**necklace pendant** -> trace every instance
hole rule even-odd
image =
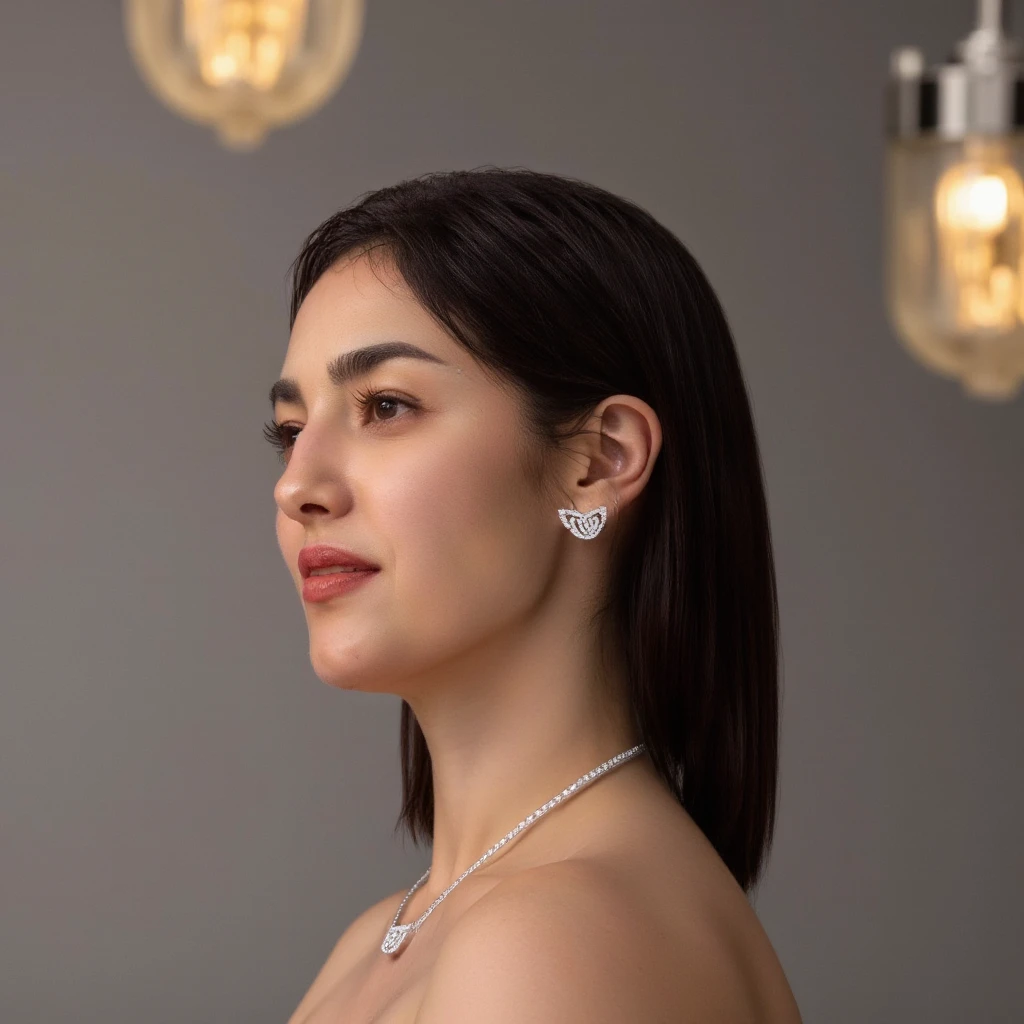
[[[382,952],[389,954],[397,952],[413,928],[412,924],[405,924],[401,925],[392,925],[389,929],[382,943],[381,948]]]

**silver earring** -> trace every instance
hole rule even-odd
[[[558,513],[562,523],[575,537],[585,540],[595,538],[603,527],[607,517],[607,507],[603,505],[585,514],[573,509],[559,509]]]

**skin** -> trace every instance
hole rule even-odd
[[[435,814],[430,877],[406,905],[401,921],[411,921],[514,825],[580,775],[639,741],[629,721],[620,662],[587,623],[588,601],[601,593],[613,531],[623,528],[652,472],[662,441],[659,419],[647,402],[622,393],[603,400],[566,454],[546,453],[549,487],[538,486],[528,464],[519,401],[436,323],[393,271],[353,257],[320,277],[298,311],[280,375],[299,384],[302,400],[276,403],[275,418],[298,433],[274,490],[278,544],[301,597],[298,553],[307,544],[323,542],[347,548],[382,567],[369,582],[326,603],[303,602],[313,670],[330,687],[397,694],[412,705],[432,758]],[[677,969],[681,958],[699,975],[695,1020],[800,1020],[793,1012],[753,1017],[760,1000],[787,1007],[780,969],[740,888],[642,754],[612,771],[531,826],[454,889],[397,957],[385,957],[378,948],[405,889],[372,906],[347,928],[290,1023],[345,1019],[457,1024],[461,1021],[685,1020],[685,993],[695,988]],[[340,388],[328,379],[326,364],[343,352],[391,339],[411,342],[439,357],[443,364],[398,357]],[[607,505],[608,521],[598,538],[581,542],[560,523],[557,508],[593,509]],[[590,953],[567,975],[550,971],[581,922],[586,924]],[[389,392],[408,405],[379,400],[360,411],[353,392],[366,387]],[[534,985],[533,1012],[508,998]],[[690,894],[665,917],[665,893]],[[666,933],[687,957],[666,954]],[[714,1016],[711,991],[719,991],[723,1017]],[[630,941],[611,931],[629,921]]]

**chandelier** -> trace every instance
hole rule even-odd
[[[339,86],[351,66],[361,38],[364,16],[364,0],[124,0],[124,25],[129,48],[138,71],[152,92],[168,107],[189,120],[212,127],[223,145],[233,150],[251,150],[262,144],[271,129],[303,118],[319,108]]]
[[[905,348],[920,362],[939,374],[959,380],[966,393],[990,401],[1010,399],[1019,391],[1024,375],[1024,76],[1019,44],[1005,36],[1006,17],[1001,0],[978,0],[977,25],[944,63],[926,69],[921,51],[909,46],[892,53],[887,109],[886,284],[889,315]]]

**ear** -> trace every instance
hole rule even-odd
[[[573,456],[562,479],[563,490],[582,513],[603,505],[622,513],[643,490],[652,472],[662,441],[660,420],[651,406],[635,396],[620,394],[606,398],[597,406],[581,432],[570,444]]]

